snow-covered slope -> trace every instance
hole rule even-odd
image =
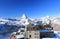
[[[4,24],[10,20],[3,19],[0,19],[0,24]]]
[[[4,24],[11,25],[17,25],[15,26],[19,25],[17,26],[24,25],[28,25],[29,23],[33,23],[34,25],[43,24],[44,25],[49,24],[53,26],[58,25],[60,25],[60,17],[55,17],[53,18],[48,16],[39,18],[40,19],[36,18],[35,19],[31,18],[28,18],[24,13],[21,17],[17,18],[12,18],[4,19],[0,18],[0,24]]]
[[[43,25],[50,24],[54,24],[52,25],[56,24],[60,25],[59,22],[60,24],[60,17],[57,17],[53,18],[48,16],[44,17],[37,19],[39,18],[33,19],[34,18],[29,18],[24,14],[19,18],[15,18],[11,19],[13,18],[3,19],[0,18],[0,24],[4,24],[15,25],[28,25],[29,23],[38,24],[45,24]]]

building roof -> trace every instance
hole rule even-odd
[[[44,29],[40,30],[40,32],[53,32],[53,30],[42,30]]]
[[[39,31],[40,30],[38,26],[36,27],[32,26],[28,26],[27,29],[27,31]]]

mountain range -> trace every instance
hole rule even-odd
[[[19,18],[8,18],[6,19],[0,18],[0,34],[2,34],[12,32],[16,32],[20,27],[20,26],[24,25],[23,26],[27,25],[31,23],[35,25],[40,25],[41,24],[45,25],[48,24],[52,26],[52,27],[60,26],[60,17],[53,17],[53,18],[48,16],[39,18],[38,20],[38,18],[34,18],[33,20],[33,18],[29,18],[24,14]],[[58,27],[58,28],[59,28],[60,27]],[[55,29],[56,29],[56,28],[55,27]]]
[[[28,25],[30,23],[36,24],[34,23],[39,24],[45,24],[43,25],[49,24],[53,25],[56,24],[60,25],[59,22],[60,24],[60,17],[53,17],[53,18],[48,16],[42,17],[38,19],[39,18],[32,19],[34,18],[29,18],[24,14],[19,18],[10,18],[4,19],[0,18],[0,24],[4,24],[13,25]]]

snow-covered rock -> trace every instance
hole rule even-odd
[[[16,38],[18,39],[26,37],[23,35],[16,35]]]
[[[42,18],[42,22],[44,25],[49,24],[51,24],[51,18],[48,16]]]

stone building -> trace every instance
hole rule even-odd
[[[38,31],[33,30],[31,31],[28,30],[26,33],[26,38],[29,39],[40,39],[40,32]]]
[[[30,24],[29,26],[27,26],[25,28],[21,28],[18,30],[18,32],[16,32],[16,34],[14,35],[13,33],[10,37],[10,39],[17,39],[18,38],[18,39],[40,39],[40,31],[39,31],[39,28],[35,26],[35,27]],[[22,35],[22,37],[20,35]],[[20,36],[20,37],[19,36]],[[18,37],[19,37],[19,38]]]
[[[27,26],[26,37],[28,39],[40,39],[40,32],[38,28],[36,27],[31,26]]]

